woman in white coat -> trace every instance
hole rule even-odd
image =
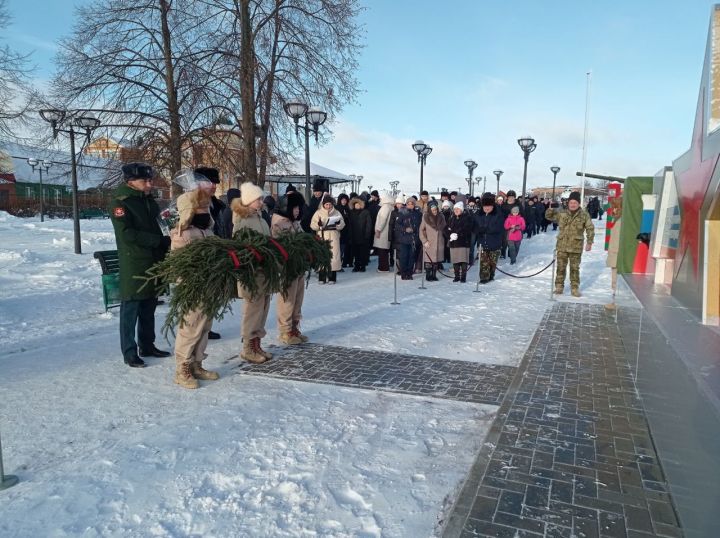
[[[321,239],[330,241],[332,256],[330,271],[321,270],[319,273],[319,283],[324,284],[328,282],[335,285],[337,272],[342,269],[342,255],[340,247],[340,232],[345,226],[345,222],[341,214],[335,207],[335,201],[331,195],[327,194],[322,197],[321,207],[314,214],[310,223],[311,227]]]
[[[378,255],[378,272],[389,272],[390,235],[389,224],[391,214],[394,208],[394,200],[388,193],[384,192],[380,197],[380,208],[377,215],[375,226],[375,233],[373,245]]]

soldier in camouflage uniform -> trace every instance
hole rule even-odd
[[[579,287],[580,283],[579,267],[583,250],[583,232],[587,240],[584,249],[590,252],[594,238],[594,226],[588,213],[580,207],[580,194],[576,192],[571,192],[568,202],[568,209],[560,211],[553,208],[547,209],[545,216],[549,221],[555,222],[559,225],[559,229],[556,246],[557,270],[555,281],[555,294],[563,294],[566,270],[568,263],[570,266],[570,276],[571,292],[574,297],[580,297]]]

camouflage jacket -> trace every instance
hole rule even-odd
[[[549,208],[545,214],[545,218],[553,222],[557,222],[559,226],[559,230],[557,238],[556,249],[561,252],[578,253],[582,253],[583,249],[583,233],[585,233],[588,243],[593,243],[594,239],[594,226],[588,212],[581,208],[574,213],[567,210],[560,210],[553,208]]]

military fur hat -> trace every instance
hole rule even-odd
[[[482,195],[481,200],[481,205],[484,206],[493,206],[496,204],[496,200],[494,195],[491,193],[487,192]]]
[[[148,164],[140,162],[131,162],[133,163],[128,163],[122,166],[121,169],[123,176],[123,180],[127,182],[136,179],[153,179],[154,175],[154,170],[152,166]]]
[[[568,201],[573,200],[577,201],[579,204],[581,201],[580,193],[576,191],[572,191],[569,196]]]
[[[297,191],[288,192],[278,200],[275,210],[275,213],[291,220],[300,220],[302,217],[302,209],[305,203],[304,197]],[[295,207],[301,207],[301,212],[297,219],[293,219],[293,211]]]

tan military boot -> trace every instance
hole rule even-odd
[[[190,366],[192,376],[196,379],[205,380],[215,380],[219,379],[219,374],[213,371],[209,371],[203,368],[201,362],[192,362]]]
[[[251,339],[255,341],[256,350],[268,360],[272,359],[273,355],[261,348],[261,339],[258,337],[254,339]]]
[[[279,334],[279,340],[283,343],[291,345],[301,344],[303,341],[298,337],[291,331],[287,331],[289,332],[284,332]]]
[[[255,348],[252,344],[255,339],[248,339],[243,342],[243,349],[240,354],[241,358],[249,362],[256,364],[260,364],[266,362],[266,357],[259,352]]]
[[[297,337],[304,343],[309,341],[309,338],[305,335],[301,333],[298,326],[297,325],[293,325],[291,332],[292,335]]]
[[[192,375],[190,363],[185,362],[177,366],[175,375],[174,380],[175,383],[185,388],[190,389],[197,389],[199,385],[196,379]]]
[[[579,292],[579,288],[575,287],[572,287],[571,291],[571,295],[574,297],[581,297],[581,293]]]
[[[556,285],[555,288],[554,293],[558,295],[562,295],[564,290],[564,286]]]

